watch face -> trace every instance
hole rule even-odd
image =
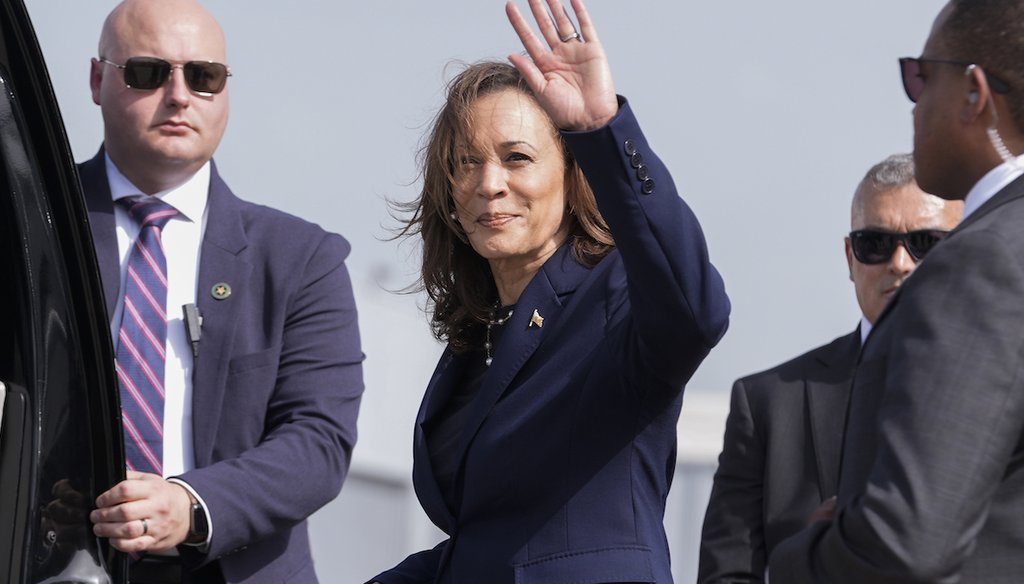
[[[198,503],[196,503],[191,506],[191,518],[190,535],[205,538],[209,532],[205,513],[202,506]]]

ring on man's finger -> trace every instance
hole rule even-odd
[[[148,534],[148,523],[146,519],[142,518],[140,520],[142,524],[143,530],[142,535],[144,536]]]
[[[582,38],[579,32],[574,30],[572,33],[564,37],[559,37],[561,42],[568,42],[572,40],[576,40],[582,42]]]

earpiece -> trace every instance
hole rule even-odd
[[[976,91],[970,91],[968,95],[968,100],[969,104],[974,105],[978,102],[979,97],[979,93]]]

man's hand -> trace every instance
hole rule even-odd
[[[185,487],[167,481],[158,475],[128,471],[127,479],[100,495],[96,501],[97,509],[90,514],[95,536],[108,538],[116,549],[127,552],[159,551],[171,549],[183,542],[189,536],[191,499]]]
[[[837,501],[836,497],[834,496],[823,501],[815,511],[811,515],[808,520],[807,525],[809,526],[819,521],[832,521],[834,517]]]

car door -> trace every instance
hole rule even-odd
[[[27,12],[21,0],[0,0],[0,289],[0,556],[0,581],[13,584],[126,583],[126,558],[93,535],[88,516],[97,495],[124,478],[124,457],[120,432],[119,405],[108,322],[82,194],[56,101]]]

